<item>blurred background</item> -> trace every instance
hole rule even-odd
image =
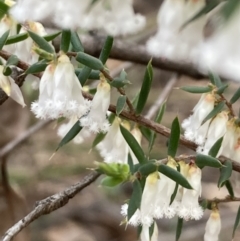
[[[56,133],[59,123],[52,122],[33,135],[1,161],[0,206],[0,236],[17,221],[32,210],[36,201],[56,193],[81,180],[89,171],[88,169],[94,167],[93,162],[102,160],[96,150],[90,150],[93,139],[89,139],[81,145],[69,144],[60,149],[50,161],[49,159],[54,152],[60,140]],[[101,177],[98,180],[80,193],[65,206],[51,214],[40,218],[31,224],[28,228],[23,230],[14,240],[19,241],[66,241],[132,241],[137,240],[137,231],[133,228],[119,225],[123,219],[120,214],[121,206],[131,195],[131,186],[125,185],[112,189],[100,186]],[[33,92],[29,82],[22,87],[28,107],[23,109],[9,98],[0,108],[1,113],[0,118],[0,147],[2,147],[25,131],[37,121],[29,109],[31,101],[37,98],[38,92]],[[181,121],[187,117],[198,100],[200,96],[183,92],[174,88],[168,97],[167,108],[162,123],[169,128],[172,121],[177,114]],[[147,16],[147,27],[137,35],[128,37],[125,41],[143,43],[149,36],[154,34],[157,28],[156,23],[156,16],[161,0],[135,0],[135,10]],[[129,79],[132,83],[127,90],[128,97],[133,98],[140,88],[144,73],[145,67],[140,65],[124,63],[116,60],[108,60],[108,66],[111,71],[116,71],[124,66]],[[219,191],[216,185],[219,174],[217,169],[205,168],[203,174],[203,198],[226,197],[227,191],[223,188]],[[237,202],[229,204],[220,204],[220,211],[222,219],[222,228],[220,241],[231,240],[232,230],[238,206]],[[205,225],[210,212],[206,211],[203,220],[184,222],[181,240],[188,241],[199,241],[203,239]],[[165,72],[155,68],[153,84],[145,112],[146,114],[151,106],[162,92],[174,73]],[[163,219],[158,222],[160,240],[171,241],[175,240],[175,233],[177,218],[169,220]],[[166,157],[166,138],[158,135],[155,145],[151,154],[151,158],[161,159]],[[196,81],[182,75],[176,82],[175,87],[186,85],[206,85],[207,80]],[[230,96],[239,85],[231,81],[227,94]],[[190,150],[180,146],[178,154],[191,154]],[[148,145],[147,141],[143,137],[142,146],[146,151]],[[117,95],[113,91],[111,103],[115,104]]]

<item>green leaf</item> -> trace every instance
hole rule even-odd
[[[151,226],[149,228],[149,240],[151,240],[154,230],[155,226],[155,222],[153,222]]]
[[[3,74],[6,76],[10,76],[12,74],[12,70],[9,66],[5,66],[3,70]]]
[[[225,105],[225,101],[221,101],[223,102],[218,103],[214,108],[204,119],[202,123],[202,125],[210,119],[214,117],[223,110],[223,109]]]
[[[222,166],[221,162],[216,158],[209,156],[201,154],[197,154],[195,162],[198,167],[201,168],[202,168],[206,166],[217,168],[221,168]]]
[[[175,186],[173,194],[171,195],[170,204],[168,205],[171,205],[175,199],[176,196],[178,192],[178,188],[179,186],[177,182],[175,185]]]
[[[224,84],[226,85],[221,85],[223,86],[219,87],[216,93],[220,95],[224,93],[224,91],[228,88],[229,84]]]
[[[23,41],[29,37],[28,33],[23,33],[15,35],[8,37],[8,38],[6,42],[6,45],[8,45]]]
[[[228,180],[227,180],[224,185],[225,185],[227,189],[230,196],[232,197],[236,196],[234,194],[234,191],[230,181]]]
[[[131,218],[134,214],[137,209],[140,208],[142,195],[142,190],[140,182],[137,180],[136,179],[133,183],[133,192],[131,198],[129,202],[128,208],[128,212],[127,217],[128,215],[128,220],[132,219]]]
[[[143,165],[139,168],[139,172],[140,172],[142,176],[147,176],[152,173],[157,171],[158,168],[157,167],[155,163],[152,162],[148,162],[150,163],[147,163]]]
[[[118,77],[117,77],[112,80],[114,81],[109,82],[110,85],[116,88],[120,88],[126,86],[124,85],[130,84],[130,81],[125,79],[122,79]]]
[[[232,171],[232,162],[227,160],[227,161],[224,162],[224,166],[221,167],[220,172],[220,176],[218,182],[218,186],[219,188],[223,186],[227,180],[231,177]]]
[[[235,232],[238,226],[239,226],[240,218],[240,206],[239,206],[235,221],[232,235],[232,240],[234,238],[235,234]]]
[[[18,57],[15,55],[11,55],[8,59],[6,63],[6,66],[17,65],[19,61]]]
[[[143,126],[140,126],[139,128],[142,134],[147,140],[149,142],[150,142],[151,136],[152,131],[150,129]]]
[[[78,33],[73,31],[71,33],[71,43],[73,47],[74,52],[84,52],[84,48],[79,37]]]
[[[175,157],[177,152],[178,145],[180,136],[180,126],[177,116],[172,123],[170,136],[168,144],[168,155],[172,157]]]
[[[53,53],[52,54],[55,52],[52,46],[42,37],[35,33],[31,31],[28,31],[29,36],[33,39],[33,40],[40,48],[49,53]]]
[[[98,75],[100,75],[100,71],[96,70],[92,70],[89,76],[88,75],[88,79],[95,80],[99,80],[100,76]],[[75,73],[78,77],[79,76],[81,72],[82,72],[84,68],[79,68],[75,69]],[[88,68],[87,66],[86,68]]]
[[[192,188],[188,181],[187,180],[181,173],[174,169],[166,165],[161,164],[158,168],[158,170],[161,174],[162,173],[177,183],[183,187],[188,189],[192,189]],[[160,177],[161,179],[161,176]]]
[[[134,174],[135,173],[134,166],[131,154],[129,152],[128,155],[128,163],[130,170],[131,174]]]
[[[139,162],[139,163],[144,164],[146,162],[146,158],[144,153],[141,147],[138,143],[134,136],[126,129],[122,126],[120,126],[120,129],[122,134],[124,138],[135,155]]]
[[[102,62],[98,59],[90,55],[86,54],[82,52],[79,52],[76,57],[76,60],[80,63],[92,69],[99,70],[103,70],[104,68],[104,66]]]
[[[236,10],[238,9],[240,2],[235,0],[228,0],[223,6],[221,9],[221,13],[224,17],[227,20],[231,18],[235,13]]]
[[[209,75],[210,80],[213,84],[219,88],[223,87],[222,86],[222,82],[218,75],[217,75],[214,73],[210,72]]]
[[[190,93],[206,93],[212,91],[212,87],[208,86],[182,86],[184,87],[180,87],[180,89]]]
[[[84,67],[80,73],[79,72],[78,78],[82,86],[84,86],[84,85],[88,79],[90,75],[91,71],[91,68],[90,68],[86,66],[84,66]]]
[[[59,144],[56,150],[56,151],[60,148],[65,145],[69,142],[76,137],[76,135],[80,132],[82,128],[79,123],[79,120],[78,120],[69,131],[63,138]]]
[[[97,134],[92,144],[92,148],[93,148],[101,142],[105,137],[107,133],[105,133],[101,132]]]
[[[4,1],[0,1],[0,19],[2,19],[5,14],[7,14],[10,7],[6,4],[5,5]]]
[[[216,157],[221,147],[223,139],[223,137],[222,137],[220,138],[219,138],[211,148],[212,149],[210,149],[208,154],[213,157]]]
[[[141,114],[147,101],[148,96],[151,88],[153,76],[153,70],[152,68],[151,59],[147,66],[145,73],[143,82],[141,88],[140,92],[136,109],[136,114]]]
[[[101,182],[101,185],[109,187],[114,187],[118,185],[123,182],[123,180],[119,178],[114,177],[110,177],[106,176],[108,177],[104,177]]]
[[[176,233],[176,239],[174,240],[178,241],[181,235],[183,224],[183,219],[182,218],[178,218],[177,226]]]
[[[49,42],[50,41],[54,40],[54,39],[62,33],[62,31],[61,31],[51,34],[43,36],[44,39]]]
[[[61,39],[60,48],[64,53],[67,53],[68,52],[71,40],[71,31],[69,30],[62,30],[62,35]]]
[[[40,62],[35,63],[28,68],[25,72],[25,74],[33,74],[41,72],[43,72],[46,68],[48,64],[44,62],[38,61]]]
[[[116,109],[116,113],[117,115],[121,114],[121,113],[123,110],[126,103],[126,101],[127,97],[125,96],[120,96],[117,101]]]
[[[104,65],[108,59],[112,48],[113,42],[113,37],[111,36],[107,36],[106,40],[105,41],[104,45],[100,54],[99,58]]]
[[[10,30],[7,31],[1,36],[0,41],[0,50],[2,50],[2,49],[6,43],[8,37],[10,32]]]
[[[240,87],[239,87],[232,97],[230,101],[231,104],[234,104],[240,97]]]

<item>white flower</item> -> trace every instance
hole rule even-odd
[[[187,179],[190,184],[193,188],[193,190],[184,188],[183,193],[182,199],[178,210],[178,215],[180,218],[184,218],[186,220],[193,219],[197,220],[201,219],[203,215],[203,211],[202,207],[198,204],[198,199],[201,195],[201,171],[197,166],[193,164],[189,164],[190,166],[188,170],[187,177]]]
[[[3,75],[3,66],[0,66],[0,88],[10,97],[15,101],[24,107],[26,106],[24,102],[24,100],[21,91],[19,87],[15,82],[10,76],[7,76]]]
[[[104,133],[108,131],[109,127],[109,123],[106,117],[107,116],[107,112],[110,104],[110,90],[111,90],[110,86],[105,79],[102,79],[98,85],[96,94],[95,95],[92,101],[92,103],[90,111],[87,115],[82,117],[80,120],[80,125],[89,129],[91,132],[96,133],[102,132]]]
[[[199,101],[193,110],[193,114],[187,119],[183,121],[182,126],[185,130],[184,134],[185,138],[191,141],[194,141],[199,145],[203,144],[204,141],[206,136],[205,135],[207,131],[210,121],[206,122],[203,126],[201,126],[202,122],[207,115],[213,110],[215,101],[215,95],[211,93],[207,93],[202,95]]]
[[[212,210],[211,214],[206,224],[204,237],[204,241],[217,241],[220,239],[218,239],[221,229],[221,221],[219,211],[217,209],[213,209],[215,210]]]
[[[90,105],[89,101],[85,100],[82,95],[82,88],[80,83],[78,79],[75,74],[74,69],[69,59],[66,55],[63,55],[58,58],[58,64],[56,65],[52,63],[48,65],[42,77],[40,83],[39,92],[39,100],[33,103],[31,107],[33,111],[37,118],[47,119],[45,118],[56,119],[62,117],[71,118],[72,116],[76,116],[79,118],[89,110]]]
[[[62,124],[58,129],[57,134],[62,138],[66,135],[75,124],[78,120],[78,118],[76,117],[72,117],[67,124]],[[81,144],[84,140],[84,139],[89,137],[92,134],[89,131],[83,128],[74,138],[73,141],[73,143],[77,144]]]
[[[115,119],[112,125],[111,125],[107,134],[105,137],[96,147],[99,151],[101,156],[103,157],[105,162],[110,163],[115,162],[113,163],[118,163],[127,164],[128,156],[128,145],[121,133],[120,128],[120,119],[116,118]]]
[[[158,228],[156,222],[154,222],[154,226],[153,233],[150,239],[149,227],[144,225],[143,224],[141,232],[140,236],[140,240],[143,241],[158,241]]]

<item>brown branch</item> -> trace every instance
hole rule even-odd
[[[27,215],[8,230],[5,234],[1,240],[2,241],[9,241],[13,239],[20,231],[26,227],[35,220],[41,216],[48,214],[66,205],[70,199],[71,199],[82,190],[86,187],[88,186],[96,180],[101,174],[95,172],[91,172],[91,173],[84,177],[83,180],[60,192],[40,201],[36,202],[36,205],[33,211],[32,211]]]

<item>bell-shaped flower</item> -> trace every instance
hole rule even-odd
[[[66,135],[79,119],[77,117],[73,117],[68,121],[70,122],[61,125],[58,129],[57,134],[62,138]],[[86,138],[90,137],[91,133],[86,129],[82,129],[73,139],[73,143],[77,144],[81,144]]]
[[[158,241],[158,228],[156,222],[154,222],[154,226],[152,235],[150,237],[150,233],[149,228],[150,227],[143,225],[142,228],[140,236],[140,241]]]
[[[57,66],[53,63],[49,64],[44,72],[40,82],[39,91],[39,98],[37,102],[33,102],[31,108],[37,118],[47,119],[45,118],[56,119],[62,117],[70,118],[74,116],[79,118],[83,115],[89,110],[90,106],[90,102],[84,99],[82,95],[82,88],[80,83],[74,72],[74,68],[71,63],[69,59],[66,55],[61,55],[58,59]]]
[[[3,73],[3,66],[0,66],[0,88],[10,97],[15,101],[24,107],[26,106],[24,102],[23,96],[19,87],[15,82],[10,76],[5,76]]]
[[[189,163],[190,166],[188,170],[187,177],[188,182],[189,182],[193,189],[188,189],[184,188],[183,193],[182,199],[178,209],[178,216],[186,220],[193,219],[198,220],[202,218],[203,214],[203,210],[201,206],[199,204],[198,200],[201,195],[201,171],[195,164]]]
[[[221,229],[221,220],[219,212],[217,209],[213,209],[215,210],[212,210],[211,214],[206,224],[204,237],[204,241],[217,241],[219,240],[219,236]]]
[[[199,142],[196,144],[202,145],[204,141],[205,137],[203,134],[204,132],[206,135],[206,130],[208,129],[209,121],[208,123],[206,122],[203,127],[201,126],[204,119],[209,113],[213,110],[215,101],[215,97],[213,93],[207,93],[202,95],[199,101],[193,110],[193,114],[188,118],[183,121],[182,126],[185,131],[184,134],[185,138],[191,141]]]
[[[107,113],[110,103],[110,90],[111,90],[110,86],[107,82],[104,77],[102,77],[100,83],[98,84],[97,91],[92,101],[91,108],[88,114],[87,114],[80,119],[80,125],[89,129],[91,132],[96,133],[102,132],[104,133],[108,131],[110,125],[107,119]]]

